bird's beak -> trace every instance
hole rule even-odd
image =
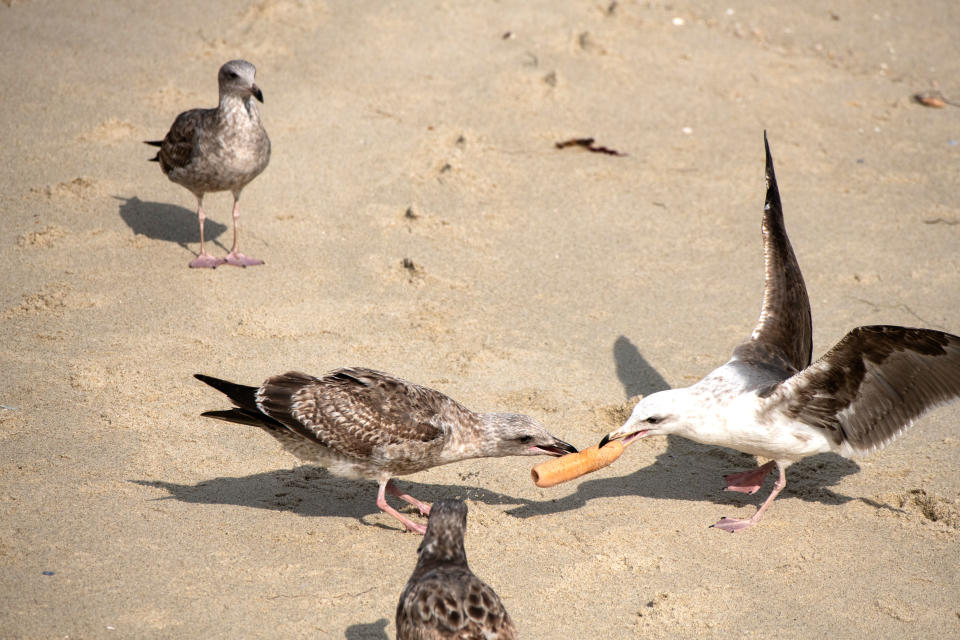
[[[633,430],[633,427],[628,423],[603,437],[598,446],[601,448],[609,442],[613,440],[622,439],[624,447],[648,434],[648,430]]]
[[[254,83],[251,88],[251,93],[256,99],[262,103],[264,102],[262,92],[259,87]]]
[[[548,445],[538,445],[530,448],[532,453],[543,453],[552,456],[557,457],[572,453],[577,453],[577,449],[568,443],[558,439]]]

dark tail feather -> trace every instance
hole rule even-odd
[[[207,417],[232,423],[257,427],[266,431],[283,442],[284,440],[283,436],[293,437],[282,423],[265,414],[258,411],[250,411],[245,409],[235,408],[230,410],[208,411],[201,414],[202,417]]]
[[[160,140],[158,141],[144,141],[145,144],[157,147],[161,147],[164,141]],[[158,152],[154,157],[149,159],[149,161],[160,162],[160,153]]]
[[[238,384],[202,374],[194,374],[195,378],[209,385],[225,394],[238,408],[257,414],[261,413],[256,402],[256,396],[257,388]]]
[[[228,422],[264,428],[266,421],[271,419],[261,413],[256,413],[242,409],[235,408],[230,410],[210,411],[203,412],[200,416],[212,418]]]

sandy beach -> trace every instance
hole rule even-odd
[[[0,0],[3,104],[0,114],[0,550],[0,638],[394,638],[394,612],[421,540],[375,506],[376,486],[303,466],[258,430],[199,417],[229,404],[191,375],[204,373],[252,385],[288,370],[321,374],[343,365],[372,367],[441,390],[472,409],[525,412],[577,447],[587,447],[621,424],[639,395],[693,383],[724,361],[755,325],[762,297],[763,130],[769,134],[788,230],[811,296],[815,359],[857,325],[892,324],[960,331],[960,106],[960,3],[944,0],[908,5],[895,2],[730,3],[549,0],[486,2],[372,0],[157,2]],[[824,453],[791,466],[786,489],[758,526],[734,536],[708,527],[722,516],[749,517],[766,496],[723,492],[722,475],[753,467],[754,457],[673,437],[641,439],[609,468],[548,490],[533,486],[529,469],[545,457],[471,460],[398,479],[401,487],[423,500],[463,498],[470,508],[466,547],[472,570],[498,592],[524,638],[960,638],[960,403],[932,412],[877,456],[854,460]],[[147,161],[179,112],[217,104],[217,68],[234,57],[255,63],[273,159],[241,198],[243,249],[267,263],[253,268],[187,269],[200,247],[194,197]],[[222,257],[232,244],[231,195],[206,197],[208,249]],[[588,137],[620,156],[554,144]],[[912,96],[936,90],[948,100],[943,109],[922,106]]]

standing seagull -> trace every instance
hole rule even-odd
[[[426,528],[408,519],[386,503],[385,492],[417,507],[424,516],[430,513],[430,506],[398,490],[391,477],[408,474],[464,459],[521,455],[561,455],[577,451],[573,446],[549,434],[536,420],[524,415],[505,413],[475,413],[440,392],[365,367],[333,370],[320,379],[297,371],[268,378],[260,388],[244,386],[200,374],[194,376],[227,395],[237,408],[206,412],[201,415],[262,428],[279,441],[286,450],[302,460],[323,465],[336,475],[375,480],[379,483],[377,506],[403,523],[408,530],[423,534]]]
[[[265,169],[269,161],[271,146],[253,98],[263,103],[262,91],[255,84],[255,65],[243,60],[233,60],[224,64],[218,72],[219,106],[213,109],[192,109],[178,115],[163,141],[145,141],[149,145],[161,147],[152,161],[159,162],[164,173],[172,181],[190,190],[197,197],[201,247],[199,255],[188,265],[193,268],[214,268],[224,263],[243,267],[264,264],[261,260],[240,254],[238,239],[239,199],[242,189]],[[230,190],[234,196],[233,217],[234,237],[232,249],[225,259],[206,254],[204,240],[204,221],[206,217],[202,204],[204,193]]]
[[[725,476],[727,490],[752,494],[759,490],[767,474],[776,466],[780,475],[770,495],[750,519],[723,518],[713,526],[734,533],[754,525],[786,485],[785,468],[792,463],[810,455],[832,451],[848,457],[871,453],[886,445],[928,411],[960,398],[960,337],[934,330],[887,326],[862,326],[854,329],[812,366],[812,331],[810,307],[802,275],[786,233],[771,155],[765,134],[767,189],[762,227],[765,263],[765,289],[759,321],[749,339],[735,348],[731,359],[691,387],[657,392],[640,400],[625,424],[602,439],[601,444],[623,437],[625,445],[648,435],[676,434],[704,444],[724,446],[772,460],[754,470]]]
[[[429,517],[426,535],[418,549],[419,556],[417,564],[399,600],[396,615],[397,640],[515,640],[517,636],[514,625],[498,596],[491,588],[471,572],[467,562],[464,544],[467,515],[467,508],[464,502],[457,500],[442,500],[435,503]]]

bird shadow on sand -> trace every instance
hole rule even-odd
[[[388,624],[387,619],[381,618],[373,623],[360,623],[352,625],[345,630],[345,640],[390,640],[385,630]]]
[[[667,449],[657,454],[654,462],[627,475],[586,480],[577,485],[576,490],[550,502],[518,506],[507,513],[522,518],[577,509],[594,499],[611,497],[638,496],[656,499],[702,501],[709,500],[716,504],[737,507],[748,505],[759,506],[767,496],[776,478],[776,472],[770,474],[764,487],[753,495],[724,491],[723,475],[757,467],[757,458],[727,448],[703,445],[681,437],[671,435],[666,437]],[[856,463],[836,454],[826,453],[809,457],[791,466],[787,472],[787,486],[779,499],[799,498],[806,501],[837,505],[858,499],[877,508],[889,507],[864,498],[853,498],[836,493],[827,488],[861,469]],[[639,395],[646,395],[671,388],[664,378],[647,362],[634,344],[624,336],[619,336],[612,347],[617,373],[627,399]],[[645,450],[660,449],[659,437],[638,440],[610,470],[623,470]]]
[[[194,504],[224,504],[280,511],[289,511],[304,517],[337,517],[354,518],[369,526],[393,530],[402,530],[402,525],[390,517],[380,518],[381,511],[376,505],[377,485],[373,482],[340,478],[321,467],[305,465],[296,468],[279,470],[240,477],[218,477],[192,484],[181,484],[157,480],[128,480],[133,484],[160,489],[168,494],[155,499],[162,500],[171,499]],[[537,502],[467,485],[418,483],[402,478],[396,481],[401,490],[429,503],[444,498],[466,499],[491,505],[525,505],[535,514],[539,512],[539,505],[549,506],[549,502]],[[394,498],[388,498],[389,502],[402,513],[417,514],[417,510]],[[367,516],[378,516],[371,521]]]
[[[174,242],[195,255],[199,254],[189,247],[187,243],[199,246],[200,238],[197,213],[181,206],[151,201],[143,201],[136,197],[128,198],[112,196],[121,202],[118,213],[134,234],[140,234],[152,239]],[[205,239],[227,252],[227,248],[217,240],[227,230],[227,226],[214,221],[208,217],[205,221],[204,230]]]

